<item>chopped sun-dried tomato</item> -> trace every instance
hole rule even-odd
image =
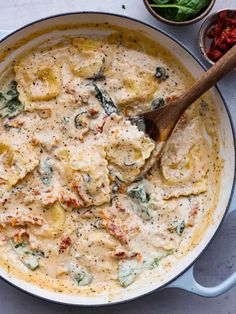
[[[71,244],[72,242],[70,237],[68,236],[63,239],[62,240],[60,244],[59,253],[63,253]]]

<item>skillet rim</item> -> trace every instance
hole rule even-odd
[[[215,87],[222,101],[228,117],[229,119],[233,137],[233,142],[235,158],[234,163],[234,176],[233,183],[231,187],[230,195],[229,200],[224,213],[218,226],[212,235],[209,241],[204,248],[194,259],[186,268],[173,278],[165,283],[159,287],[152,290],[144,293],[140,295],[123,300],[114,302],[109,302],[102,304],[78,304],[54,300],[37,294],[20,287],[13,283],[8,279],[0,275],[0,279],[1,279],[13,287],[26,294],[38,299],[49,302],[66,306],[81,307],[87,308],[102,307],[112,306],[124,304],[149,295],[168,287],[169,284],[173,282],[191,268],[203,254],[211,243],[222,226],[226,218],[234,193],[236,193],[235,186],[236,188],[236,134],[232,116],[225,99],[220,90],[217,83]],[[6,40],[13,35],[31,26],[54,18],[72,15],[84,15],[88,14],[93,15],[103,15],[114,16],[123,19],[132,21],[145,26],[163,34],[176,43],[188,53],[201,67],[205,72],[207,68],[199,58],[195,56],[193,52],[176,38],[165,31],[160,29],[159,28],[135,18],[120,14],[102,11],[76,11],[74,12],[69,12],[52,15],[42,18],[26,24],[3,37],[0,41],[0,45]]]

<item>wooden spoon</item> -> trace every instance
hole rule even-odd
[[[176,99],[171,101],[166,105],[155,110],[147,112],[138,116],[139,121],[142,120],[142,124],[144,122],[146,128],[146,132],[153,140],[158,141],[166,141],[172,132],[176,124],[181,116],[188,107],[221,79],[228,73],[236,68],[236,44],[218,61],[193,84],[191,88],[184,92],[181,96]]]

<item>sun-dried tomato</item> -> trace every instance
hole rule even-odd
[[[215,50],[218,46],[220,39],[221,38],[214,38],[214,39],[211,45],[211,50]]]
[[[214,25],[208,29],[207,34],[208,38],[214,38],[215,36],[215,31],[216,25]]]
[[[232,10],[224,10],[219,13],[218,18],[216,24],[211,26],[207,32],[207,36],[212,39],[212,43],[211,44],[210,49],[207,53],[208,56],[211,60],[216,61],[220,59],[224,53],[226,53],[235,43],[236,45],[236,13]]]
[[[220,22],[219,23],[215,25],[214,33],[214,37],[220,37],[221,34],[224,28],[225,24],[226,23]]]
[[[228,14],[227,10],[224,10],[220,12],[219,15],[219,19],[218,17],[219,21],[225,21],[227,18]]]
[[[217,50],[210,50],[207,54],[210,59],[214,61],[216,61],[220,59],[222,57],[223,53],[221,51]]]
[[[230,49],[229,45],[227,43],[227,39],[226,37],[226,42],[224,43],[219,42],[218,45],[218,49],[219,47],[221,51],[225,53],[226,52]]]
[[[66,249],[70,246],[72,242],[70,237],[68,236],[64,238],[63,238],[60,244],[59,251],[59,253],[64,253]]]
[[[236,38],[236,27],[231,31],[230,36],[231,37]]]
[[[235,43],[236,45],[236,38],[227,38],[226,41],[228,45],[233,46]]]
[[[230,18],[232,19],[228,19],[227,24],[232,27],[236,27],[236,18]]]
[[[218,43],[222,43],[225,42],[228,37],[229,37],[232,30],[229,26],[226,26],[222,32],[220,36],[220,42]]]

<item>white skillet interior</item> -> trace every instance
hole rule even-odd
[[[219,129],[221,143],[220,154],[224,161],[224,167],[222,175],[221,186],[218,205],[214,215],[214,223],[209,226],[201,242],[170,271],[163,282],[159,282],[155,281],[155,277],[147,278],[145,282],[138,282],[125,289],[121,293],[112,295],[112,297],[105,294],[94,297],[88,297],[72,296],[45,290],[15,278],[10,275],[4,270],[0,268],[0,276],[13,284],[30,293],[41,297],[47,299],[63,303],[79,305],[90,305],[103,304],[128,300],[155,290],[179,275],[196,259],[210,241],[220,224],[227,207],[229,201],[233,183],[235,170],[235,152],[233,134],[230,120],[221,97],[216,88],[212,88],[211,93],[220,118]],[[63,31],[56,31],[58,25],[68,25],[84,23],[107,23],[129,29],[141,31],[146,35],[159,43],[173,53],[191,73],[195,78],[199,77],[203,70],[199,63],[186,50],[173,40],[162,33],[146,25],[134,20],[113,15],[93,13],[72,14],[63,15],[40,21],[35,24],[25,27],[4,40],[0,45],[1,53],[7,45],[13,45],[17,41],[31,34],[53,26],[55,30],[33,39],[25,45],[19,48],[9,55],[0,65],[0,72],[4,69],[6,65],[25,50],[37,45],[46,39],[51,38],[58,38],[64,35],[71,35],[80,34],[79,30],[74,29]]]

